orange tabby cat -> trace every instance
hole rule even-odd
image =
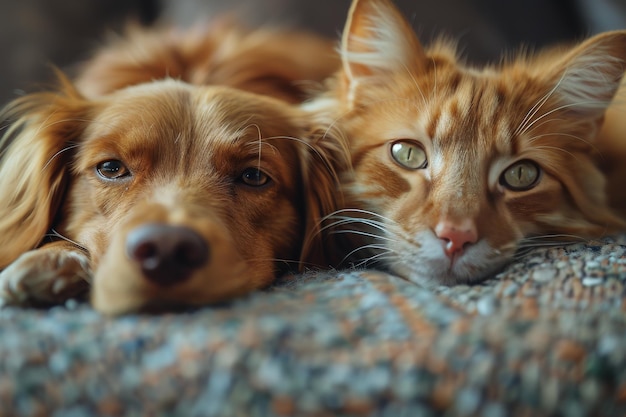
[[[351,142],[354,177],[345,186],[356,205],[334,215],[335,226],[349,227],[359,238],[368,237],[352,252],[370,260],[379,260],[398,275],[423,284],[450,284],[479,281],[495,273],[521,248],[535,246],[548,239],[551,243],[594,238],[626,227],[626,223],[608,207],[605,191],[606,179],[596,163],[597,149],[593,141],[626,67],[626,31],[606,33],[590,39],[571,49],[552,49],[532,56],[521,55],[498,66],[474,69],[460,62],[452,43],[440,41],[425,49],[397,9],[389,0],[354,0],[343,36],[341,50],[343,67],[330,84],[330,91],[310,103],[311,107],[332,114]],[[619,140],[626,141],[624,130]]]

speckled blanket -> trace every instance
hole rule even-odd
[[[72,302],[49,310],[0,309],[0,416],[76,417],[99,416],[356,416],[423,417],[430,416],[626,416],[626,235],[600,242],[567,247],[535,250],[483,285],[441,288],[431,292],[398,278],[374,271],[347,271],[286,278],[270,289],[229,304],[182,313],[104,318],[85,305]]]

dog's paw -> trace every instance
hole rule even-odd
[[[48,248],[44,248],[30,251],[23,254],[0,273],[0,306],[7,305],[13,305],[22,306],[60,304],[72,298],[81,296],[88,291],[91,278],[91,273],[88,256],[81,251],[56,248]]]

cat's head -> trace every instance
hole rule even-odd
[[[395,273],[417,282],[450,284],[476,281],[490,275],[511,259],[519,248],[548,240],[564,241],[595,238],[625,226],[606,206],[605,178],[597,167],[594,138],[626,68],[626,31],[601,34],[569,49],[552,50],[532,56],[523,54],[500,65],[478,69],[469,67],[458,61],[454,46],[442,41],[424,49],[405,19],[388,0],[354,0],[341,44],[342,68],[334,83],[330,102],[334,102],[336,121],[350,138],[355,177],[345,186],[359,208],[370,211],[370,216],[353,212],[356,224],[366,225],[377,237],[364,242]]]

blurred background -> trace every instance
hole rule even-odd
[[[303,27],[337,39],[343,26],[350,0],[19,0],[0,0],[0,105],[25,92],[45,87],[52,79],[51,63],[71,74],[73,65],[87,57],[89,53],[113,33],[119,33],[127,22],[137,21],[146,25],[159,24],[172,24],[184,27],[224,12],[233,12],[252,25],[273,24]],[[424,42],[443,33],[457,39],[465,57],[475,63],[497,60],[502,52],[516,50],[520,45],[535,48],[556,42],[580,39],[585,36],[612,29],[626,29],[626,0],[394,0]]]

